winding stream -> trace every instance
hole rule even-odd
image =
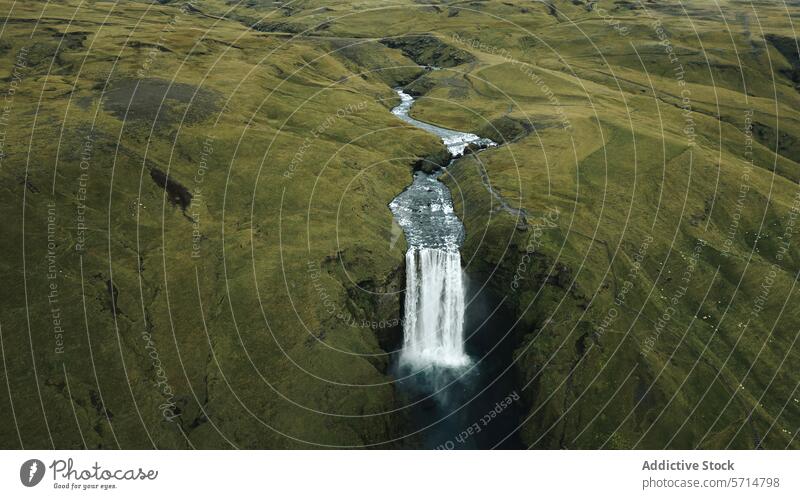
[[[401,103],[392,109],[392,113],[402,120],[421,129],[434,134],[440,137],[450,153],[455,157],[462,155],[469,144],[473,144],[483,148],[497,145],[496,143],[487,138],[483,138],[471,133],[457,131],[441,127],[414,119],[409,115],[410,109],[414,102],[414,98],[399,88],[395,90],[401,99]]]

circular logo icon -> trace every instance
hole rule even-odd
[[[20,479],[23,485],[27,487],[33,487],[40,483],[45,474],[45,466],[43,462],[37,459],[30,459],[23,463],[20,469]]]

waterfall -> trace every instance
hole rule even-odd
[[[404,344],[400,360],[402,364],[418,369],[432,366],[439,367],[461,367],[470,361],[464,350],[463,336],[465,293],[459,251],[454,248],[428,248],[411,246],[406,254],[406,282]]]
[[[464,226],[454,212],[451,194],[445,185],[437,179],[442,172],[426,173],[418,170],[411,185],[389,204],[393,214],[404,232],[409,248],[406,254],[406,286],[403,348],[399,364],[417,369],[432,367],[454,368],[468,365],[469,359],[465,352],[463,335],[465,308],[465,288],[459,250],[464,238]],[[415,99],[401,89],[395,89],[402,102],[391,111],[394,115],[408,123],[438,136],[453,156],[462,155],[469,144],[485,147],[496,146],[494,142],[471,133],[452,130],[416,120],[408,114]]]
[[[457,434],[491,411],[493,405],[510,391],[508,362],[497,368],[481,359],[481,368],[469,369],[472,361],[466,352],[465,336],[472,338],[474,346],[493,343],[480,337],[492,334],[488,320],[478,327],[465,323],[468,316],[481,314],[486,303],[480,293],[470,297],[470,314],[466,313],[466,273],[462,270],[460,252],[465,236],[464,226],[455,211],[451,192],[439,177],[453,164],[452,160],[447,166],[432,172],[414,171],[412,183],[389,203],[395,221],[403,231],[408,249],[405,254],[406,284],[404,303],[403,346],[392,365],[392,374],[397,377],[398,387],[414,402],[410,407],[410,416],[424,424],[424,446],[430,448],[440,448]],[[399,89],[395,89],[402,102],[391,111],[400,120],[438,136],[453,157],[463,155],[469,144],[482,148],[497,146],[494,142],[471,133],[448,129],[416,120],[409,115],[415,98]],[[503,431],[503,424],[492,424],[493,430],[485,430],[483,435],[458,446],[462,448],[493,445],[490,431]],[[512,428],[517,424],[517,412],[509,411],[502,414]],[[392,225],[390,250],[397,240],[396,227]],[[495,435],[499,442],[509,442],[507,432]],[[489,354],[495,348],[488,346]],[[501,337],[494,346],[503,342]]]

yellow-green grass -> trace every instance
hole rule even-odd
[[[777,237],[786,232],[797,189],[798,93],[789,77],[793,64],[765,36],[793,37],[783,5],[742,2],[642,3],[663,26],[683,68],[682,86],[647,13],[601,0],[592,11],[572,1],[554,1],[555,16],[543,2],[452,2],[435,6],[412,2],[298,2],[277,10],[258,2],[239,6],[208,0],[187,11],[177,3],[19,3],[2,7],[11,20],[2,33],[3,90],[9,89],[15,59],[23,52],[28,66],[13,98],[2,157],[3,286],[0,322],[9,391],[0,407],[7,424],[0,432],[2,446],[50,447],[51,443],[59,447],[266,447],[355,446],[380,443],[404,434],[402,399],[393,390],[382,334],[360,322],[398,319],[404,242],[392,225],[387,203],[409,183],[409,165],[440,147],[437,139],[405,125],[387,112],[396,101],[391,88],[423,74],[408,57],[378,40],[427,33],[475,57],[473,62],[425,74],[409,86],[423,92],[411,113],[420,119],[456,129],[485,132],[505,117],[534,126],[525,137],[456,162],[446,178],[468,231],[463,255],[472,276],[485,277],[517,318],[515,372],[525,405],[522,441],[535,447],[738,447],[799,445],[789,432],[799,413],[791,367],[797,365],[796,241],[779,261]],[[63,354],[57,354],[47,295],[47,208],[54,201],[59,306],[65,331]],[[74,250],[81,155],[91,128],[85,252]],[[151,168],[166,172],[196,195],[184,213],[150,177]],[[493,209],[480,169],[509,206],[526,210],[529,228],[519,231],[514,215]],[[515,290],[510,287],[536,226],[557,208],[556,226],[546,225]],[[181,415],[177,423],[164,420],[158,374],[167,378]],[[761,313],[750,314],[773,263],[777,273]],[[757,124],[749,172],[743,128],[750,111]],[[683,285],[686,289],[654,343],[646,350],[657,323]],[[680,282],[699,240],[705,241],[688,284]],[[690,139],[680,97],[689,90],[693,131]],[[121,121],[137,80],[145,81],[133,110]],[[154,121],[155,111],[171,81],[177,86]],[[193,259],[193,229],[203,236]],[[627,278],[633,289],[616,306]],[[742,184],[748,186],[742,210],[737,205]],[[602,327],[612,309],[618,316]]]

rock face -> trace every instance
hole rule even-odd
[[[503,116],[493,120],[481,128],[477,133],[481,136],[487,137],[499,144],[520,140],[532,132],[535,126],[543,128],[548,127],[544,123],[537,125],[525,119],[517,119],[506,116]]]
[[[768,34],[764,38],[788,61],[789,67],[779,71],[792,81],[797,89],[800,90],[800,54],[798,54],[797,46],[795,38],[773,34]]]
[[[473,61],[474,57],[468,52],[447,44],[436,37],[428,35],[412,35],[395,38],[386,38],[380,41],[388,47],[401,50],[405,56],[422,66],[426,66],[450,68]]]
[[[426,173],[431,173],[448,165],[452,158],[452,156],[445,146],[442,148],[419,159],[413,164],[413,171],[423,171]]]

